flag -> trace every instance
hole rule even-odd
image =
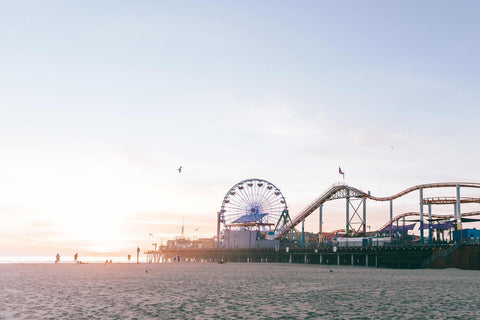
[[[344,173],[341,168],[340,166],[339,168],[339,174],[344,175]]]

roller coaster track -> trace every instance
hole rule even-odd
[[[420,212],[405,212],[407,213],[400,214],[393,218],[392,223],[392,224],[397,221],[405,217],[412,216],[420,216]],[[432,218],[436,220],[439,219],[445,220],[454,218],[454,215],[431,215]],[[480,211],[473,211],[475,212],[462,213],[461,216],[464,217],[475,216],[480,215]],[[374,232],[378,232],[384,229],[390,225],[391,223],[392,222],[388,221],[382,227]]]
[[[357,188],[348,185],[344,183],[340,183],[334,184],[306,207],[293,219],[291,223],[286,224],[284,227],[279,229],[276,234],[275,239],[279,239],[293,229],[307,217],[327,201],[337,199],[350,197],[353,198],[367,198],[376,201],[388,201],[393,200],[415,191],[422,189],[437,188],[454,187],[458,186],[472,188],[480,188],[480,183],[466,182],[447,182],[443,183],[435,183],[416,185],[411,187],[391,196],[385,197],[376,197]]]

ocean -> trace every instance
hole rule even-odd
[[[84,318],[107,319],[347,319],[480,319],[480,271],[469,271],[454,269],[435,270],[423,269],[415,270],[381,269],[360,267],[262,263],[228,263],[224,264],[202,263],[138,264],[91,264],[77,265],[69,263],[44,264],[0,264],[0,319],[80,319]]]

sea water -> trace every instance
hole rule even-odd
[[[119,319],[350,319],[480,319],[480,271],[468,271],[455,269],[433,270],[428,269],[414,270],[383,269],[359,267],[261,263],[252,264],[234,263],[219,264],[207,263],[146,264],[92,264],[79,265],[65,264],[0,264],[0,318],[11,319],[32,318],[78,319],[82,318]]]

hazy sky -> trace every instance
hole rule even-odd
[[[293,216],[338,179],[338,165],[346,172],[346,182],[379,196],[390,195],[415,184],[446,181],[480,181],[479,163],[480,41],[480,3],[474,1],[67,1],[0,1],[0,255],[14,255],[101,252],[133,253],[137,245],[148,249],[152,242],[178,234],[184,217],[187,236],[211,237],[216,231],[216,214],[228,189],[240,180],[256,177],[269,180],[282,190]],[[344,227],[344,201],[325,211],[325,230]],[[369,202],[369,222],[373,229],[388,220],[388,207]],[[419,209],[417,195],[395,208],[396,214]],[[311,231],[317,231],[318,216],[306,222]],[[175,170],[183,164],[182,175]]]

